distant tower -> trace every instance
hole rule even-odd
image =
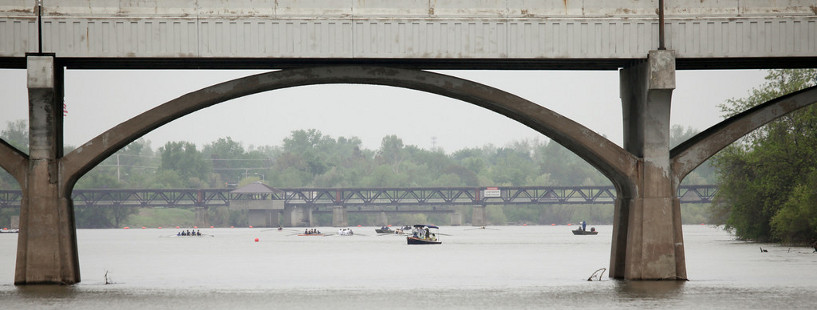
[[[431,138],[432,142],[432,149],[436,149],[436,142],[437,138],[436,136],[432,136]]]

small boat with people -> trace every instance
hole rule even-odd
[[[14,229],[2,228],[4,229],[0,230],[0,233],[19,233],[19,231],[18,229]]]
[[[394,234],[396,230],[392,230],[390,227],[386,226],[382,226],[381,228],[377,228],[375,229],[376,233],[383,234]]]
[[[342,228],[338,230],[338,235],[341,236],[353,236],[354,234],[354,232],[349,228]]]
[[[587,222],[584,221],[580,222],[580,226],[576,230],[572,230],[573,235],[597,235],[599,231],[596,231],[595,227],[591,227],[590,231],[586,230],[586,223]]]
[[[417,224],[413,226],[411,235],[407,236],[407,244],[411,245],[414,244],[439,244],[443,243],[437,238],[437,233],[432,233],[429,229],[439,229],[439,226],[429,225]]]

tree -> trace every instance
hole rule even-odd
[[[250,168],[258,168],[261,166],[253,165],[252,161],[245,160],[245,151],[241,144],[231,139],[230,136],[225,138],[220,138],[216,141],[205,146],[202,152],[204,157],[209,159],[213,171],[220,175],[220,180],[224,180],[233,183],[237,183],[243,178],[247,176]]]
[[[715,159],[715,165],[719,173],[719,192],[713,214],[721,216],[725,220],[726,228],[733,230],[739,238],[762,241],[807,242],[817,238],[817,223],[799,220],[817,214],[817,206],[814,202],[816,187],[814,168],[817,163],[817,107],[812,105],[789,114],[762,127],[720,152]],[[803,70],[770,70],[763,85],[752,90],[749,97],[741,99],[732,99],[720,107],[726,116],[734,115],[744,110],[785,94],[817,84],[817,69]]]
[[[209,162],[205,160],[203,156],[196,148],[195,144],[188,142],[167,142],[164,147],[160,147],[158,151],[161,155],[162,161],[158,172],[173,171],[180,176],[186,187],[199,188],[207,187],[205,181],[207,180],[211,169]]]

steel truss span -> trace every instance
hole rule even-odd
[[[616,197],[614,186],[565,186],[563,187],[497,187],[500,195],[484,195],[485,188],[463,187],[417,188],[279,188],[277,192],[265,193],[241,194],[231,193],[232,189],[90,189],[73,191],[72,198],[76,207],[110,207],[123,206],[181,208],[229,206],[231,201],[252,200],[284,200],[286,205],[295,205],[321,207],[343,206],[366,212],[366,207],[385,206],[417,206],[432,207],[462,205],[548,205],[585,204],[614,204]],[[685,185],[680,187],[678,194],[681,203],[711,203],[717,192],[717,185]],[[20,190],[0,190],[0,208],[19,208],[22,196]]]

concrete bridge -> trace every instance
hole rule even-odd
[[[33,0],[13,0],[0,3],[0,67],[26,68],[29,97],[30,151],[27,155],[4,142],[0,144],[0,165],[19,181],[23,191],[15,281],[17,285],[43,283],[78,283],[80,278],[71,192],[78,178],[120,148],[148,132],[185,115],[228,100],[265,91],[305,85],[342,83],[382,85],[418,90],[462,100],[516,120],[573,151],[608,177],[616,188],[615,219],[610,262],[610,276],[621,280],[687,279],[677,189],[684,177],[702,162],[733,141],[776,118],[817,101],[817,87],[777,98],[722,122],[669,150],[669,114],[676,69],[711,69],[817,67],[817,10],[812,0],[727,0],[645,1],[627,0],[593,1],[462,0],[451,1],[305,0],[188,1],[66,0],[37,6]],[[62,99],[64,70],[94,68],[255,68],[285,69],[233,80],[186,94],[115,126],[66,155],[62,150]],[[478,83],[421,70],[423,69],[556,69],[619,70],[624,124],[624,146],[619,146],[591,130],[536,103]]]

